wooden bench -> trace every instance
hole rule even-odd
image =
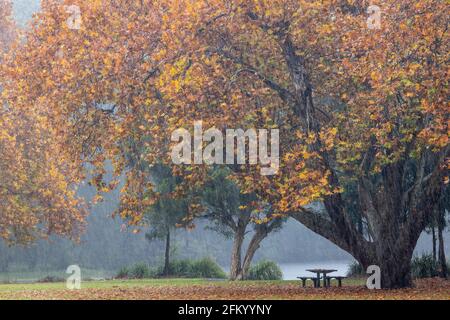
[[[336,279],[338,282],[338,287],[342,287],[342,280],[348,278],[344,276],[329,276],[327,277],[326,278],[327,286],[330,287],[331,285],[331,281],[332,279]]]
[[[313,281],[314,287],[317,288],[318,286],[318,281],[319,281],[321,280],[315,277],[297,277],[298,280],[299,278],[302,282],[302,287],[306,287],[306,281],[309,280]]]

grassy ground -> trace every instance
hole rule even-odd
[[[302,289],[297,281],[247,281],[241,282],[213,281],[194,279],[159,279],[157,280],[123,280],[91,281],[83,282],[81,290],[70,291],[66,289],[64,283],[7,284],[0,285],[0,299],[58,299],[81,300],[128,299],[150,300],[161,299],[276,299],[293,299],[300,300],[323,299],[439,299],[450,300],[450,281],[445,281],[438,279],[432,279],[416,281],[414,288],[398,290],[380,290],[372,291],[365,288],[363,280],[355,279],[347,279],[342,289],[337,287],[316,289],[309,287]]]
[[[68,276],[64,270],[56,271],[52,270],[42,271],[25,271],[20,269],[16,272],[0,272],[0,283],[23,283],[36,282],[47,277],[51,277],[60,279],[64,279]],[[87,269],[83,268],[83,277],[91,279],[98,279],[109,278],[113,276],[115,272],[104,270],[95,270]]]

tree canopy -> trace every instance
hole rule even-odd
[[[10,79],[5,73],[3,62],[8,59],[0,56],[1,65],[0,70],[0,144],[1,155],[0,162],[0,237],[9,242],[18,243],[26,243],[41,237],[46,237],[50,234],[56,234],[72,236],[76,239],[83,226],[84,219],[86,212],[81,201],[76,195],[76,184],[80,182],[82,169],[72,165],[68,159],[61,156],[64,152],[61,144],[57,142],[57,136],[55,128],[48,123],[47,114],[44,109],[45,102],[41,99],[35,101],[32,107],[14,103],[9,95],[13,95],[17,100],[21,100],[20,92],[11,86]],[[5,52],[14,50],[14,41],[17,34],[11,16],[11,6],[9,2],[1,0],[0,5],[0,44]]]

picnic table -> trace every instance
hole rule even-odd
[[[347,277],[339,276],[327,276],[327,274],[329,274],[337,271],[338,270],[330,269],[310,269],[306,270],[306,271],[317,274],[316,275],[316,277],[296,277],[302,281],[303,288],[304,287],[306,286],[306,281],[309,280],[313,281],[315,289],[316,288],[320,288],[320,283],[321,277],[323,280],[323,285],[325,288],[331,286],[331,279],[336,279],[338,282],[338,286],[341,287],[342,285],[342,279],[344,279]],[[323,275],[323,277],[320,276]]]
[[[332,273],[337,271],[339,270],[329,269],[309,269],[305,271],[307,271],[312,273],[316,273],[317,277],[316,278],[316,287],[320,287],[320,282],[321,274],[323,274],[323,279],[324,287],[328,287],[327,274]]]

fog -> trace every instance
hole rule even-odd
[[[118,218],[113,219],[111,215],[118,206],[119,192],[115,191],[105,197],[104,201],[94,206],[87,221],[87,227],[79,243],[53,236],[48,240],[40,240],[27,247],[17,246],[9,247],[0,242],[0,272],[7,274],[10,281],[30,277],[35,280],[55,271],[64,272],[68,266],[74,264],[78,265],[95,277],[111,277],[122,267],[142,262],[155,266],[161,265],[164,255],[164,241],[147,241],[144,228],[137,235]],[[345,266],[354,261],[351,256],[327,240],[313,233],[296,221],[290,219],[280,231],[272,234],[264,241],[255,256],[255,262],[264,259],[272,260],[281,265],[286,277],[291,277],[297,269],[299,275],[307,268],[333,266],[345,274]],[[232,240],[226,238],[214,231],[207,229],[207,222],[199,219],[194,230],[190,231],[179,229],[174,236],[174,244],[172,250],[172,259],[177,259],[211,257],[227,270],[230,263]],[[431,251],[431,235],[423,234],[416,248],[416,255]],[[79,193],[88,199],[94,194],[94,189],[84,186]],[[450,235],[446,233],[446,250],[448,255]]]

